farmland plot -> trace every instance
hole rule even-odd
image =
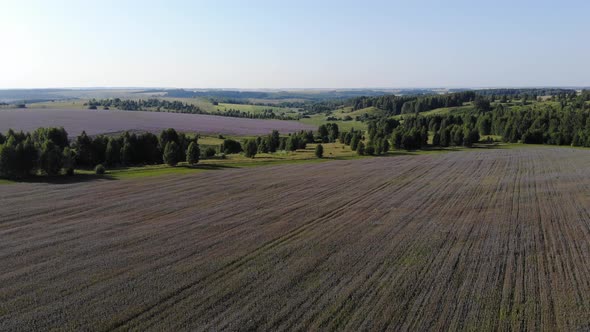
[[[40,127],[64,127],[70,136],[77,136],[84,130],[90,135],[120,132],[127,130],[133,130],[157,132],[167,128],[174,128],[180,131],[214,134],[220,133],[232,135],[258,135],[269,134],[274,128],[282,133],[286,133],[312,129],[316,127],[293,121],[267,120],[228,117],[199,114],[188,114],[156,112],[102,110],[41,109],[40,109],[17,109],[13,110],[0,110],[0,132],[4,133],[10,129],[27,131],[31,132]]]
[[[0,186],[0,330],[60,329],[71,330],[233,330],[237,329],[300,330],[563,330],[588,329],[590,318],[590,153],[585,150],[542,147],[383,158],[205,172],[199,174],[124,181],[101,181],[64,185],[27,183]]]

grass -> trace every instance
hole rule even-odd
[[[257,114],[261,113],[265,110],[271,109],[275,114],[282,115],[280,114],[289,115],[296,115],[299,113],[295,109],[272,106],[251,105],[247,104],[239,104],[223,103],[219,103],[217,106],[213,105],[213,108],[222,112],[227,109],[227,110],[231,109],[238,110],[244,112],[248,112],[252,114]]]
[[[361,109],[355,110],[353,112],[352,107],[344,107],[342,108],[337,110],[332,113],[332,116],[334,116],[341,120],[347,116],[351,116],[354,120],[357,116],[361,116],[365,114],[374,114],[380,112],[381,112],[381,110],[375,107],[369,107]]]
[[[210,136],[200,135],[199,140],[198,138],[198,143],[204,145],[213,145],[217,146],[223,144],[224,139],[221,139],[216,136]]]
[[[232,109],[255,114],[261,113],[265,110],[271,109],[278,115],[292,116],[295,119],[299,113],[296,109],[279,107],[275,106],[267,106],[243,104],[221,103],[214,105],[206,98],[180,98],[158,97],[139,95],[135,95],[130,98],[125,98],[134,100],[154,98],[170,101],[179,101],[187,104],[191,104],[196,106],[206,113],[212,113]],[[50,109],[83,109],[88,107],[83,104],[88,103],[88,99],[73,99],[69,100],[61,100],[35,103],[27,104],[27,108],[37,109],[41,109],[45,108]],[[100,105],[98,109],[102,109]]]
[[[27,104],[27,108],[36,109],[82,109],[87,107],[83,104],[87,102],[87,100],[77,99],[73,99],[71,100],[63,100],[51,101],[35,103]]]
[[[299,122],[310,125],[319,126],[323,124],[332,123],[336,123],[341,131],[349,131],[351,128],[363,130],[366,130],[368,124],[358,121],[343,121],[339,120],[333,121],[328,121],[326,115],[322,114],[311,115],[309,118],[303,118],[299,120]]]

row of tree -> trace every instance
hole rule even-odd
[[[22,178],[37,173],[42,173],[50,175],[55,175],[60,173],[63,167],[67,173],[73,174],[75,159],[75,152],[71,150],[68,144],[67,134],[63,128],[40,128],[31,133],[16,132],[9,130],[5,136],[0,133],[0,176],[11,178]]]
[[[471,91],[458,92],[440,95],[414,96],[406,96],[386,95],[374,97],[360,97],[348,99],[343,105],[350,106],[355,110],[371,107],[375,107],[385,111],[387,116],[393,115],[417,113],[423,112],[443,107],[461,106],[463,103],[473,101],[476,96],[475,92]]]
[[[199,114],[205,113],[197,106],[193,104],[185,103],[178,101],[171,101],[153,98],[145,100],[141,99],[137,100],[114,98],[112,99],[102,99],[98,100],[94,99],[89,100],[86,104],[89,109],[97,109],[99,106],[105,109],[115,108],[128,111],[145,111],[168,112]]]
[[[314,143],[316,138],[313,133],[313,131],[301,131],[297,133],[290,134],[286,137],[281,137],[278,131],[273,130],[273,132],[266,136],[261,136],[251,139],[249,139],[244,142],[243,149],[246,157],[254,158],[256,154],[263,153],[273,153],[279,151],[295,151],[298,149],[305,149],[308,143]]]
[[[262,119],[267,119],[290,120],[295,120],[299,118],[298,116],[294,118],[294,117],[287,116],[280,114],[276,114],[273,109],[264,109],[259,112],[254,113],[247,111],[241,111],[237,109],[233,109],[224,109],[223,111],[219,109],[213,114],[215,115],[233,117],[243,118]]]
[[[576,108],[570,105],[564,107],[547,104],[535,104],[516,108],[509,108],[499,104],[491,112],[480,114],[472,114],[463,116],[445,115],[435,115],[424,119],[427,123],[429,130],[438,131],[445,127],[453,125],[463,126],[472,129],[477,129],[481,136],[492,135],[501,136],[503,141],[512,143],[519,142],[530,144],[540,144],[586,146],[590,146],[590,110],[586,108]]]
[[[6,136],[0,134],[0,176],[11,178],[22,178],[36,174],[57,175],[61,173],[73,174],[74,167],[93,168],[101,164],[109,167],[133,165],[158,164],[164,162],[170,165],[175,165],[182,161],[187,161],[190,165],[198,163],[201,152],[198,144],[197,137],[191,138],[182,133],[178,133],[173,129],[167,129],[161,132],[159,136],[149,133],[136,134],[127,132],[118,136],[102,136],[90,137],[84,132],[70,143],[66,131],[62,128],[40,128],[31,133],[16,132],[9,130]]]

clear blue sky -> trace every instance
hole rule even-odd
[[[546,1],[542,0],[482,1],[289,1],[54,1],[0,0],[0,88],[111,86],[144,86],[214,88],[326,88],[363,87],[440,87],[545,86],[590,86],[590,0]]]

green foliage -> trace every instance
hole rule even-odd
[[[403,96],[387,95],[371,97],[359,97],[346,100],[344,106],[350,106],[355,110],[371,107],[375,107],[384,111],[386,116],[402,114],[411,114],[429,111],[434,109],[446,107],[461,106],[465,102],[474,101],[476,94],[472,91],[467,91],[463,92],[451,93],[445,95],[409,96]]]
[[[365,146],[363,142],[361,142],[363,141],[359,142],[357,146],[356,151],[359,156],[361,156],[365,155]]]
[[[484,113],[489,112],[491,109],[490,103],[489,99],[481,96],[477,96],[474,101],[473,104],[477,112]]]
[[[120,163],[121,149],[119,145],[119,141],[117,139],[113,138],[109,138],[105,152],[105,159],[106,165],[111,166],[112,166],[116,165]]]
[[[433,146],[440,146],[441,144],[441,136],[440,131],[436,131],[433,137]]]
[[[270,148],[269,145],[270,147],[269,139],[266,137],[263,138],[262,137],[258,145],[258,153],[268,153]]]
[[[472,147],[473,144],[479,142],[480,138],[479,131],[476,129],[470,129],[466,127],[464,130],[464,134],[463,145],[467,147]]]
[[[340,131],[338,125],[335,123],[326,123],[328,124],[323,124],[318,127],[318,136],[322,143],[334,142],[338,139]],[[312,141],[307,142],[311,144]]]
[[[319,126],[318,131],[318,135],[322,140],[323,143],[325,143],[329,142],[329,132],[328,127],[324,124],[323,124]]]
[[[136,100],[115,98],[113,99],[102,99],[100,100],[92,99],[87,103],[89,109],[97,109],[97,106],[102,106],[106,109],[115,108],[128,111],[158,111],[184,113],[199,114],[203,113],[199,107],[195,105],[178,101],[171,101],[152,98],[145,100]]]
[[[76,154],[75,153],[70,147],[65,147],[62,153],[62,167],[66,170],[66,174],[69,175],[74,175],[75,161]]]
[[[104,166],[101,164],[99,164],[94,168],[95,174],[100,175],[106,174],[105,173],[106,171]]]
[[[180,156],[180,150],[179,146],[176,142],[171,140],[167,142],[165,146],[163,155],[163,159],[166,164],[170,166],[176,166],[181,159]]]
[[[225,154],[233,154],[242,152],[242,147],[240,143],[238,141],[230,139],[225,139],[223,143],[223,150]],[[277,147],[279,142],[277,137]]]
[[[167,144],[167,143],[172,141],[176,143],[178,146],[179,140],[179,136],[175,129],[171,128],[170,128],[163,130],[160,134],[159,139],[160,147],[164,150]]]
[[[55,175],[59,174],[62,167],[62,152],[59,147],[50,140],[44,142],[41,149],[40,158],[40,169],[48,175]]]
[[[120,150],[120,155],[121,163],[124,165],[128,165],[133,163],[134,159],[134,151],[132,146],[130,142],[126,139],[125,140]]]
[[[11,144],[4,144],[0,146],[0,176],[8,178],[12,178],[17,176],[18,172],[17,173],[18,168],[16,156],[17,155],[15,147]]]
[[[211,157],[215,156],[216,152],[216,150],[215,149],[211,147],[207,147],[205,151],[205,155],[207,158],[211,158]]]
[[[245,150],[244,148],[245,156],[249,158],[254,158],[257,153],[258,149],[258,147],[255,140],[246,140],[244,144]]]
[[[315,149],[315,156],[318,158],[322,158],[324,150],[322,144],[318,144]]]
[[[199,161],[200,151],[198,143],[197,143],[193,141],[189,145],[186,152],[186,160],[188,164],[193,165],[197,164]]]
[[[77,137],[74,143],[74,148],[76,152],[76,161],[78,165],[85,166],[90,166],[94,164],[95,160],[92,145],[92,139],[87,135],[85,131],[82,131],[81,135]]]

